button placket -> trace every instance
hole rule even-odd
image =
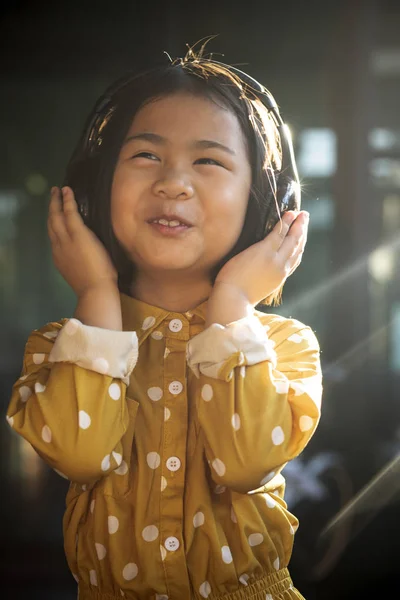
[[[181,580],[186,558],[180,548],[182,536],[180,527],[171,527],[167,523],[183,521],[183,500],[185,481],[186,435],[179,424],[187,421],[188,408],[187,404],[186,373],[186,344],[189,334],[189,327],[185,316],[173,315],[172,319],[165,329],[165,335],[166,345],[171,351],[169,358],[163,362],[165,387],[164,402],[164,415],[163,430],[164,445],[163,450],[164,457],[161,470],[161,488],[160,517],[164,522],[163,533],[161,542],[164,553],[170,556],[167,581],[173,590],[175,581]]]

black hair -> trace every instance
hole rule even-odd
[[[265,225],[266,221],[275,222],[281,217],[275,200],[276,188],[276,177],[281,165],[281,154],[280,139],[276,124],[269,112],[257,96],[237,75],[232,73],[227,67],[208,59],[200,58],[191,53],[190,57],[155,67],[142,73],[128,76],[126,85],[119,86],[101,119],[90,131],[90,139],[81,139],[68,164],[64,184],[73,188],[78,203],[85,216],[85,222],[100,239],[109,253],[118,273],[118,283],[120,291],[130,294],[131,285],[135,276],[135,267],[115,235],[112,227],[111,216],[111,190],[114,173],[121,147],[136,113],[146,104],[161,98],[182,92],[206,98],[219,104],[236,114],[246,142],[252,175],[251,186],[244,223],[240,236],[231,250],[210,271],[210,280],[213,285],[219,271],[228,260],[265,236]],[[281,287],[261,303],[265,304],[280,303]],[[86,155],[82,158],[82,146],[86,146]],[[87,135],[87,125],[82,136]],[[91,150],[87,154],[88,143]]]

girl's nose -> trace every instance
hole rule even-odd
[[[165,198],[175,199],[181,196],[189,198],[193,195],[193,188],[188,178],[185,174],[170,170],[169,172],[164,172],[162,176],[154,185],[154,193]]]

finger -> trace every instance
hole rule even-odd
[[[286,238],[292,224],[296,218],[296,211],[287,211],[283,216],[283,217],[275,226],[272,231],[267,237],[270,243],[272,243],[274,251],[278,251],[279,250]]]
[[[53,231],[50,220],[48,218],[47,225],[47,230],[48,234],[52,247],[55,247],[59,245],[60,243],[58,238],[55,232]]]
[[[58,214],[62,212],[63,207],[62,206],[62,199],[59,188],[57,187],[52,187],[51,190],[50,194],[50,198],[48,214],[49,216],[53,216]]]
[[[64,207],[65,223],[67,228],[70,234],[74,234],[84,225],[83,220],[79,212],[78,207],[73,191],[70,187],[62,187]]]
[[[302,212],[297,217],[293,223],[285,239],[282,243],[279,252],[280,256],[283,261],[287,260],[295,254],[305,241],[306,243],[309,220],[309,214],[306,212]]]
[[[66,230],[64,221],[65,219],[63,209],[61,192],[60,192],[59,188],[52,188],[51,197],[49,208],[48,227],[57,238],[59,243],[61,243],[68,238],[68,234]]]

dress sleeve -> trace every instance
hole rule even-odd
[[[190,340],[187,349],[188,364],[200,381],[200,392],[197,403],[199,421],[204,433],[206,454],[214,481],[242,493],[246,493],[270,482],[290,460],[299,455],[309,441],[319,422],[322,391],[322,381],[319,344],[312,330],[298,321],[275,316],[264,315],[260,317],[253,315],[225,326],[214,324]]]
[[[83,484],[90,484],[118,468],[125,458],[129,465],[129,457],[123,455],[130,451],[123,439],[125,432],[131,429],[138,407],[137,403],[126,398],[126,387],[138,356],[138,341],[136,333],[112,331],[84,325],[76,319],[64,320],[58,323],[51,323],[39,330],[35,330],[29,337],[25,349],[22,375],[14,385],[6,419],[12,429],[28,441],[45,461],[61,475],[75,482]]]

